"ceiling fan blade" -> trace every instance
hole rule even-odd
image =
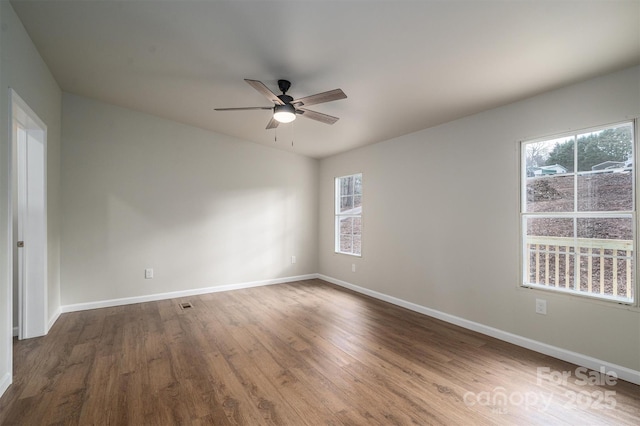
[[[304,117],[312,119],[327,124],[333,124],[339,120],[339,118],[325,114],[310,110],[301,108],[295,111],[300,114]]]
[[[340,89],[335,89],[330,91],[324,92],[291,101],[292,104],[299,104],[307,106],[343,99],[347,98],[346,94]]]
[[[272,129],[278,127],[279,123],[275,118],[271,117],[271,118],[266,127],[266,129]]]
[[[220,111],[229,111],[248,110],[273,110],[273,107],[239,107],[235,108],[216,108],[213,110]]]
[[[261,82],[256,80],[244,79],[249,84],[255,89],[262,94],[268,99],[276,104],[281,105],[285,104],[276,95]]]

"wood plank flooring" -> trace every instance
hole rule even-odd
[[[0,400],[0,425],[321,425],[534,424],[638,424],[640,417],[640,387],[620,380],[609,386],[583,385],[575,374],[576,366],[336,287],[320,280],[305,281],[126,306],[63,314],[46,337],[14,342],[14,383]],[[566,371],[572,373],[564,385],[555,383],[551,379]],[[189,300],[194,307],[182,310],[178,303]],[[549,368],[541,375],[539,368]]]

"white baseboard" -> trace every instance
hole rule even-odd
[[[12,382],[12,377],[11,372],[7,372],[0,380],[0,395],[1,397],[11,384]]]
[[[48,322],[47,329],[46,333],[48,333],[54,324],[60,316],[62,312],[60,307],[56,309],[56,310],[50,318]]]
[[[317,273],[318,278],[337,285],[369,296],[443,321],[523,347],[556,358],[597,371],[602,367],[607,371],[613,371],[620,379],[640,385],[640,372],[632,369],[614,364],[585,355],[550,345],[488,326],[416,304],[330,277]]]
[[[241,289],[269,285],[278,284],[310,279],[318,278],[318,274],[309,274],[305,275],[265,280],[202,288],[140,296],[74,304],[61,306],[60,312],[63,313],[110,307],[154,301],[163,300],[203,294]]]
[[[62,313],[60,308],[58,308],[50,318],[48,322],[47,327],[45,334],[46,335]],[[15,326],[17,327],[13,327],[13,337],[17,337],[19,334],[19,327]]]

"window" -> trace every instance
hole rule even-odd
[[[355,174],[348,176],[340,177],[335,179],[335,251],[339,253],[361,256],[362,219],[362,174]]]
[[[634,156],[635,142],[633,121],[541,140],[523,142],[521,149],[522,161],[521,189],[522,255],[522,285],[561,291],[631,304],[635,297],[635,225]]]

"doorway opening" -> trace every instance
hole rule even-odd
[[[47,232],[46,145],[47,129],[44,123],[18,95],[11,89],[12,161],[13,166],[12,175],[13,251],[13,308],[14,334],[23,339],[45,335],[48,331],[47,308]]]

